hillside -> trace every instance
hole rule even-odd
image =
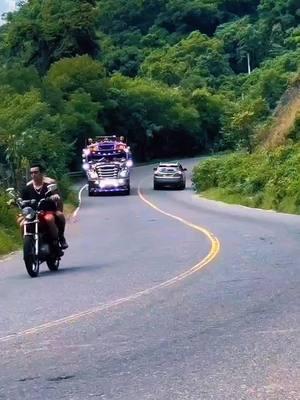
[[[233,203],[291,213],[300,214],[300,128],[300,92],[299,79],[297,76],[291,85],[282,96],[273,114],[267,124],[259,128],[256,139],[258,143],[254,151],[250,154],[244,151],[240,151],[226,156],[211,159],[198,165],[194,170],[193,179],[197,191],[208,198]]]
[[[273,149],[279,146],[286,144],[288,139],[293,139],[294,141],[298,141],[300,137],[299,123],[300,117],[300,82],[297,80],[283,95],[273,115],[273,121],[269,129],[268,135],[262,145],[265,149]]]
[[[15,181],[19,181],[32,159],[40,158],[45,162],[51,174],[60,177],[70,168],[80,168],[80,150],[86,138],[103,133],[120,133],[128,138],[136,160],[148,160],[154,157],[177,157],[222,150],[246,149],[252,152],[256,145],[256,132],[272,116],[282,95],[297,72],[300,62],[300,10],[298,0],[283,2],[279,0],[152,0],[147,2],[136,0],[32,0],[21,3],[18,10],[7,15],[7,23],[0,28],[0,163]]]

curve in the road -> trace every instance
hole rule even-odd
[[[7,342],[15,339],[33,335],[45,330],[69,323],[73,323],[81,319],[112,308],[137,299],[143,296],[151,294],[154,291],[171,286],[187,278],[202,269],[216,258],[220,250],[220,242],[216,236],[203,227],[192,223],[176,215],[166,212],[158,207],[144,196],[139,185],[138,190],[139,198],[146,204],[154,209],[158,212],[164,215],[174,219],[187,226],[200,232],[208,238],[211,244],[209,253],[200,261],[195,265],[186,271],[166,281],[159,284],[135,293],[135,294],[106,303],[79,313],[45,323],[35,327],[6,336],[0,337],[0,342]],[[81,196],[85,186],[79,192],[80,203],[81,205]],[[74,217],[79,213],[80,205],[79,206]]]

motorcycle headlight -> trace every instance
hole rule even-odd
[[[30,220],[34,219],[35,215],[35,211],[30,207],[25,207],[24,209],[23,207],[22,213],[26,220]]]
[[[128,177],[128,172],[129,174],[128,169],[122,169],[124,170],[120,171],[119,176],[120,178],[124,178]]]

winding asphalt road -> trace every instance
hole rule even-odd
[[[20,254],[0,263],[0,399],[23,400],[95,399],[130,400],[243,400],[277,400],[300,399],[300,217],[226,205],[198,198],[189,185],[185,191],[152,191],[152,167],[140,167],[133,170],[133,193],[128,197],[119,196],[88,198],[84,190],[81,208],[76,218],[68,224],[69,250],[58,273],[49,273],[44,267],[39,278],[31,280],[25,273]],[[190,171],[195,160],[184,161]]]

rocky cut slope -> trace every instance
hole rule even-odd
[[[272,125],[263,143],[263,148],[268,149],[273,149],[279,146],[286,144],[289,139],[293,139],[293,141],[299,141],[300,137],[300,124],[299,126],[300,118],[300,72],[298,76],[294,81],[287,91],[284,94],[274,112]]]

